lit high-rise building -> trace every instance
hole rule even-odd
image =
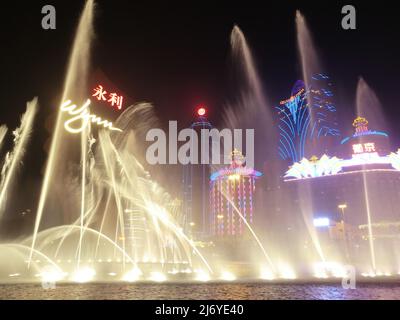
[[[322,73],[314,75],[310,81],[309,89],[305,87],[304,81],[298,80],[293,87],[291,94],[289,98],[280,102],[279,106],[276,107],[279,118],[279,127],[280,137],[278,149],[280,157],[284,160],[288,160],[293,163],[299,161],[305,157],[308,158],[315,154],[320,155],[327,153],[337,144],[337,140],[340,134],[336,117],[336,108],[333,102],[333,93],[332,84],[328,76]]]
[[[196,239],[201,239],[207,236],[209,228],[208,225],[209,193],[208,186],[209,184],[210,168],[209,164],[188,164],[183,166],[183,211],[185,219],[185,226],[186,232]],[[197,133],[200,138],[202,129],[212,129],[212,125],[208,120],[206,116],[206,111],[205,107],[201,106],[197,108],[197,117],[190,127],[192,129]],[[203,154],[205,150],[198,150],[198,154]],[[201,143],[200,148],[204,147]]]
[[[240,236],[243,234],[246,228],[243,218],[251,225],[253,224],[253,214],[254,200],[255,180],[263,174],[253,169],[243,166],[244,158],[241,152],[235,149],[232,153],[232,162],[230,166],[222,169],[212,174],[210,178],[210,209],[211,213],[210,218],[211,235],[215,237]],[[239,212],[244,217],[240,218]]]

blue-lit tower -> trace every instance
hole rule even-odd
[[[278,125],[280,136],[278,148],[280,157],[285,160],[290,160],[295,163],[304,157],[305,145],[307,138],[308,130],[310,123],[310,115],[307,103],[305,86],[303,81],[298,80],[293,87],[290,98],[279,102],[279,106],[276,107],[278,113],[279,121]]]
[[[311,129],[310,136],[313,141],[308,151],[310,155],[315,155],[320,156],[324,154],[332,153],[340,141],[341,131],[340,133],[337,117],[337,110],[334,101],[333,84],[328,75],[322,73],[313,75],[310,82],[310,87],[308,95],[311,111],[313,115],[313,121]]]
[[[336,115],[336,108],[333,102],[333,96],[332,83],[327,75],[321,73],[313,76],[310,82],[310,87],[307,89],[303,81],[298,80],[293,87],[290,98],[284,100],[276,107],[279,118],[279,126],[280,139],[278,149],[279,154],[282,159],[292,162],[298,162],[304,157],[308,158],[314,155],[320,156],[325,153],[329,153],[329,151],[338,140],[340,136]]]

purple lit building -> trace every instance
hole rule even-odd
[[[355,130],[352,135],[342,140],[343,158],[334,157],[323,155],[319,157],[305,158],[289,167],[284,176],[280,186],[281,190],[286,196],[286,209],[290,212],[298,212],[302,207],[311,213],[311,218],[327,217],[330,221],[331,234],[336,233],[336,238],[351,239],[348,246],[351,255],[356,258],[361,254],[362,250],[367,251],[370,237],[373,237],[373,245],[376,252],[377,260],[389,262],[395,266],[395,260],[400,258],[400,253],[397,248],[400,244],[399,229],[400,231],[400,150],[390,153],[388,136],[385,132],[368,129],[368,122],[365,118],[359,117],[352,122]]]

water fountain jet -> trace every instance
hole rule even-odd
[[[94,0],[87,0],[80,19],[73,44],[68,66],[60,105],[70,97],[76,97],[76,100],[82,100],[85,95],[87,88],[87,83],[89,67],[89,61],[90,51],[93,34]],[[63,118],[61,110],[57,110],[57,117],[48,157],[38,205],[37,209],[32,241],[30,259],[31,260],[34,248],[36,243],[36,239],[51,184],[54,178],[57,159],[60,155],[60,145],[64,134],[63,129]]]

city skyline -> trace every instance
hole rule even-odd
[[[0,109],[0,296],[67,297],[85,297],[87,289],[104,298],[132,298],[144,293],[150,297],[211,298],[305,298],[315,289],[317,299],[389,297],[399,291],[400,263],[400,137],[397,82],[400,69],[400,45],[393,27],[395,9],[380,17],[385,8],[368,4],[321,3],[317,2],[263,4],[270,10],[261,10],[261,5],[221,3],[211,6],[203,2],[191,5],[174,3],[154,5],[129,1],[81,0],[48,4],[40,0],[15,8],[15,15],[6,15],[0,22],[4,43],[4,65],[0,86],[5,107]],[[103,285],[104,291],[91,289]]]

